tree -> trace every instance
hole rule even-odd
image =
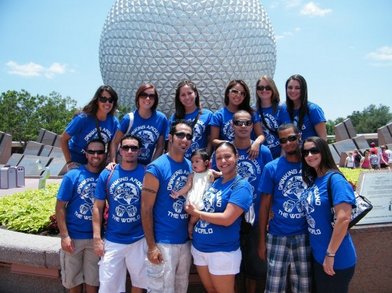
[[[8,91],[0,95],[0,112],[2,116],[0,120],[0,130],[11,134],[14,140],[25,142],[30,140],[34,140],[37,138],[40,128],[44,128],[55,133],[62,133],[66,125],[72,118],[76,110],[76,101],[68,97],[63,99],[60,94],[53,92],[46,96],[39,95],[35,96],[31,96],[27,91],[23,90],[19,92],[15,91]]]
[[[378,107],[372,104],[366,108],[361,112],[355,111],[347,117],[351,119],[351,120],[358,134],[359,133],[376,133],[378,128],[385,125],[391,121],[392,121],[392,114],[389,107],[381,104]]]

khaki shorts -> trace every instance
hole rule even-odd
[[[73,288],[81,284],[85,283],[91,286],[99,286],[99,272],[98,265],[99,257],[94,252],[92,239],[73,239],[75,246],[75,251],[71,254],[62,250],[60,252],[60,258],[62,281],[63,286],[68,289]]]

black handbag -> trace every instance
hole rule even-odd
[[[355,225],[370,212],[373,208],[373,206],[369,200],[365,197],[361,195],[354,191],[355,195],[355,206],[352,210],[351,215],[351,220],[349,224],[349,228],[350,228]],[[333,175],[338,174],[344,177],[344,175],[339,172],[334,172],[329,176],[327,184],[327,189],[330,205],[331,203],[331,210],[333,215],[331,224],[334,225],[335,219],[336,219],[335,214],[333,207],[333,203],[331,191],[331,179]]]

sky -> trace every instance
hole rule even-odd
[[[274,29],[277,49],[277,61],[274,78],[280,92],[281,100],[285,100],[284,84],[289,76],[298,73],[304,76],[308,84],[309,100],[321,106],[328,120],[334,120],[339,117],[345,118],[354,111],[362,111],[371,104],[389,106],[392,113],[392,27],[392,1],[388,0],[331,0],[313,1],[291,0],[267,0],[262,2]],[[115,0],[0,0],[0,92],[11,90],[19,91],[23,89],[34,95],[48,95],[54,90],[64,97],[68,96],[76,100],[81,108],[91,99],[96,89],[103,83],[100,71],[98,54],[100,37],[106,17]]]

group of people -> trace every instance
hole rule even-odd
[[[345,167],[353,169],[355,168],[370,169],[378,170],[379,169],[390,169],[392,166],[392,152],[387,145],[381,145],[378,149],[374,142],[371,143],[371,148],[365,150],[362,156],[358,150],[354,150],[353,152],[349,152],[346,158],[345,163]]]
[[[335,224],[331,226],[331,210],[326,183],[329,177],[338,171],[326,142],[326,120],[321,107],[308,101],[306,80],[300,75],[293,75],[286,82],[286,104],[281,104],[278,90],[272,78],[263,75],[256,83],[256,108],[250,106],[250,90],[243,80],[230,80],[224,94],[224,106],[215,112],[201,107],[201,98],[195,84],[188,80],[178,83],[175,95],[175,113],[168,119],[158,109],[158,92],[154,85],[147,83],[140,86],[135,97],[136,110],[125,115],[120,123],[114,115],[118,102],[117,93],[109,86],[101,86],[87,106],[73,118],[63,133],[61,144],[69,171],[65,174],[57,196],[56,211],[61,240],[62,284],[72,292],[81,292],[84,283],[86,292],[114,292],[125,292],[126,275],[129,271],[133,292],[187,292],[190,266],[193,260],[206,292],[235,292],[237,274],[241,272],[246,278],[246,292],[256,292],[256,280],[264,280],[266,292],[283,292],[289,283],[293,292],[311,292],[313,283],[318,292],[346,292],[355,267],[356,255],[348,230],[351,209],[354,203],[354,193],[343,176],[333,176],[332,203],[335,210]]]

